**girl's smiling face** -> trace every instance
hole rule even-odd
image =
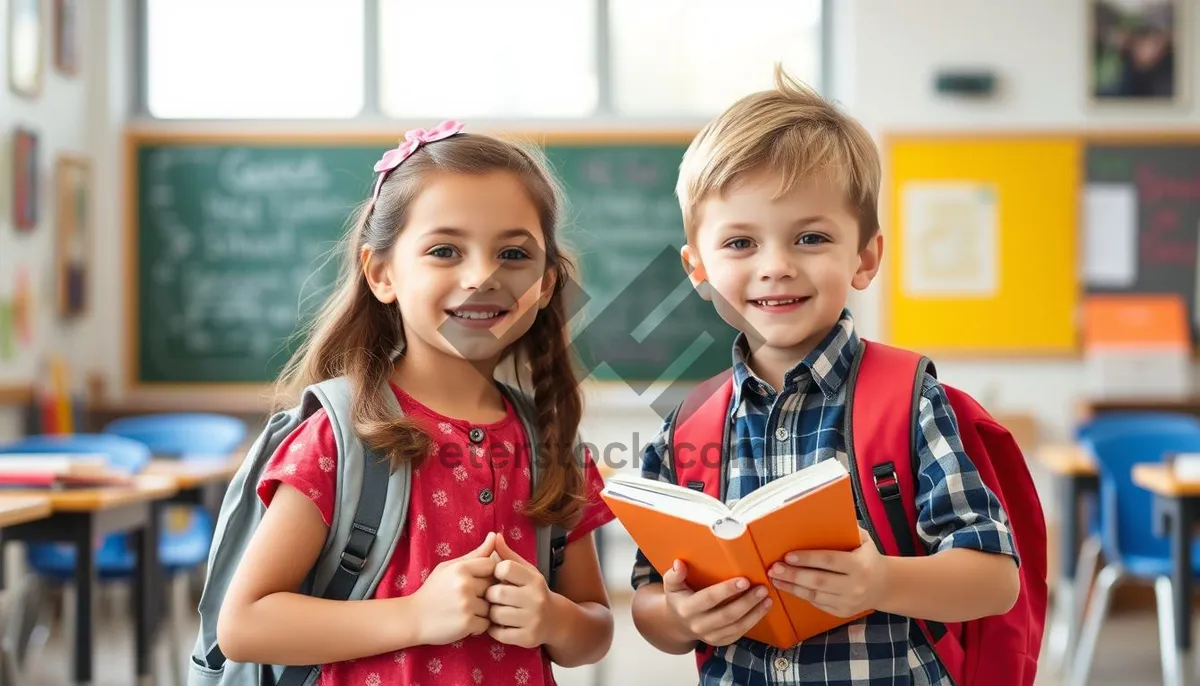
[[[422,181],[422,189],[410,206],[407,218],[392,249],[386,254],[365,259],[367,278],[376,297],[384,303],[398,302],[408,355],[428,353],[476,362],[495,362],[531,328],[539,308],[548,303],[553,283],[546,266],[545,239],[536,207],[519,177],[508,172],[498,171],[479,174],[435,173]]]

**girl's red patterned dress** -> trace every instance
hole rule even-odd
[[[374,597],[391,598],[414,594],[438,563],[464,554],[479,546],[490,531],[502,532],[512,549],[530,562],[536,559],[535,528],[521,512],[531,494],[527,444],[519,417],[510,405],[506,418],[491,424],[477,425],[440,415],[393,386],[405,414],[418,419],[435,441],[435,451],[413,474],[409,514],[401,537]],[[442,646],[417,646],[392,653],[322,666],[320,686],[351,686],[465,684],[517,686],[554,684],[550,661],[544,650],[501,644],[485,634]],[[330,423],[323,411],[318,411],[285,440],[271,460],[257,489],[261,499],[268,506],[279,484],[285,483],[308,495],[329,526],[336,496],[336,446]],[[597,494],[604,483],[589,454],[585,472],[589,503],[581,520],[568,536],[572,542],[614,518]]]

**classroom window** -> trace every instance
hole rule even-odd
[[[378,42],[380,108],[385,115],[399,117],[428,117],[432,116],[533,118],[546,117],[580,117],[592,114],[597,106],[598,90],[596,62],[596,3],[582,0],[522,0],[518,2],[497,2],[493,0],[456,0],[440,5],[415,4],[404,0],[379,0]]]
[[[742,0],[736,4],[687,0],[608,0],[611,41],[609,51],[614,111],[626,115],[714,115],[740,96],[771,85],[773,63],[781,62],[791,76],[821,89],[822,0]]]
[[[138,0],[145,39],[141,69],[143,111],[150,117],[169,119],[348,119],[384,117],[425,120],[444,117],[507,119],[708,118],[750,91],[770,86],[773,63],[781,62],[792,76],[823,90],[824,13],[832,0],[745,0],[737,4],[681,0],[457,0],[444,6],[405,0]]]
[[[161,118],[351,118],[361,114],[364,96],[364,3],[360,0],[145,0],[145,100],[150,115]]]

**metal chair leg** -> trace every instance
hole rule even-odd
[[[1075,651],[1091,585],[1095,575],[1101,553],[1101,539],[1094,534],[1083,541],[1077,555],[1077,566],[1074,578],[1060,578],[1054,592],[1054,605],[1046,640],[1047,667],[1060,675],[1068,674]]]
[[[1061,658],[1063,673],[1069,673],[1075,654],[1088,602],[1088,595],[1099,565],[1102,552],[1102,542],[1099,534],[1088,537],[1081,545],[1076,573],[1072,590],[1074,594],[1072,613],[1069,617],[1066,632],[1066,641]]]
[[[1085,617],[1075,658],[1072,662],[1067,682],[1068,686],[1086,686],[1099,635],[1106,615],[1111,594],[1113,589],[1122,577],[1123,571],[1115,565],[1108,565],[1100,571]]]
[[[1183,686],[1185,673],[1183,657],[1177,649],[1176,641],[1172,592],[1172,583],[1170,577],[1158,577],[1155,582],[1160,650],[1164,686]]]

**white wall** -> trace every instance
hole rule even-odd
[[[53,66],[53,2],[42,0],[43,91],[33,100],[15,96],[7,87],[8,60],[7,29],[10,0],[0,0],[0,75],[0,160],[0,249],[0,292],[11,293],[16,265],[26,265],[32,277],[36,311],[34,344],[5,368],[0,384],[35,378],[37,360],[44,355],[62,354],[77,372],[84,373],[100,364],[101,354],[94,337],[109,328],[111,311],[104,288],[97,288],[109,266],[104,258],[117,233],[118,222],[111,206],[115,180],[98,123],[106,101],[109,0],[92,0],[78,4],[81,47],[78,76],[70,77],[60,74]],[[98,254],[89,314],[71,321],[61,319],[56,312],[57,291],[54,268],[56,252],[55,163],[60,152],[91,157],[93,178],[93,254]],[[18,125],[32,128],[40,134],[38,193],[40,217],[37,227],[27,234],[16,234],[11,223],[12,131]],[[13,438],[20,428],[20,411],[0,408],[0,441]]]
[[[849,68],[837,74],[835,95],[880,138],[889,131],[951,129],[976,130],[1021,128],[1062,130],[1111,129],[1137,130],[1200,125],[1200,98],[1194,97],[1182,108],[1098,109],[1087,102],[1086,41],[1087,19],[1083,0],[921,0],[838,0],[836,21],[853,40],[839,47],[838,55]],[[1082,393],[1083,375],[1078,362],[975,359],[947,359],[938,363],[942,378],[978,395],[997,409],[1033,412],[1048,439],[1067,437],[1076,402]],[[962,100],[933,93],[934,74],[941,68],[983,67],[998,75],[998,95],[981,101]],[[884,277],[853,305],[865,336],[878,334]],[[1183,57],[1194,95],[1200,75],[1200,11],[1185,17],[1190,48]]]

